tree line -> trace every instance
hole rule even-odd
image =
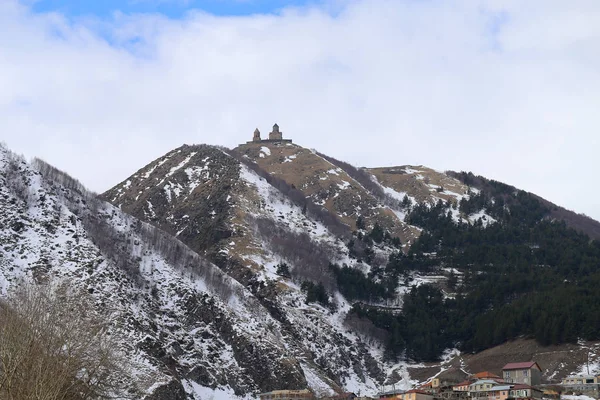
[[[462,275],[462,283],[456,285],[455,297],[445,297],[438,286],[424,285],[412,289],[405,297],[401,315],[393,315],[382,311],[356,306],[354,312],[361,317],[368,318],[379,328],[389,332],[388,347],[390,357],[404,356],[417,360],[436,360],[445,348],[457,346],[464,351],[479,351],[521,336],[530,337],[545,345],[573,342],[579,338],[590,340],[600,340],[600,310],[597,306],[600,296],[596,288],[600,281],[600,243],[568,227],[562,222],[549,219],[550,210],[534,196],[522,191],[514,191],[512,187],[498,185],[495,190],[501,195],[494,197],[483,191],[462,201],[457,207],[470,211],[483,209],[498,221],[486,227],[480,221],[473,224],[454,222],[448,208],[453,205],[441,202],[432,206],[416,205],[406,220],[425,229],[406,257],[398,259],[399,269],[406,271],[423,271],[443,267],[459,270]]]

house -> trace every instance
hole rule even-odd
[[[474,399],[483,399],[487,400],[489,396],[488,392],[500,384],[494,380],[488,379],[484,380],[479,380],[474,382],[469,385],[468,390],[469,396]]]
[[[499,376],[488,371],[482,371],[484,372],[480,372],[473,375],[472,378],[476,380],[483,379],[501,380],[502,378]]]
[[[403,400],[434,400],[434,396],[422,390],[414,389],[406,392],[397,396],[398,399]]]
[[[562,385],[577,385],[596,384],[600,383],[600,381],[599,377],[591,375],[573,375],[567,377],[562,380]]]
[[[437,378],[435,378],[431,381],[426,383],[420,386],[419,389],[425,390],[430,389],[432,389],[434,386],[434,382],[436,382],[435,388],[439,386],[439,379]]]
[[[487,391],[487,399],[490,400],[506,400],[508,399],[510,395],[511,387],[510,385],[499,385],[493,387]]]
[[[471,385],[472,381],[468,380],[459,383],[451,387],[453,391],[462,392],[468,392],[469,390],[469,386]]]
[[[381,399],[397,399],[402,397],[400,397],[404,392],[404,390],[397,389],[393,389],[395,390],[381,392],[379,395],[380,400]]]
[[[418,387],[418,389],[426,392],[430,394],[435,394],[439,389],[439,387],[440,383],[439,378],[434,378],[433,380],[425,384]]]
[[[511,389],[509,395],[511,399],[542,399],[543,393],[541,390],[535,388],[525,384],[515,384]]]
[[[312,392],[306,389],[303,390],[278,390],[266,393],[259,394],[259,398],[262,400],[312,400],[317,399]]]
[[[490,389],[493,387],[498,385],[498,382],[494,380],[488,379],[481,379],[483,380],[478,380],[470,384],[468,390],[470,392],[476,392],[485,391]]]
[[[575,393],[582,393],[596,397],[600,391],[600,376],[586,375],[572,375],[564,378],[561,384],[565,391]]]
[[[433,393],[438,393],[443,390],[450,389],[455,385],[460,382],[465,378],[466,374],[463,373],[459,375],[450,373],[433,378],[428,384],[423,386],[423,390],[429,391]]]
[[[539,365],[535,361],[530,362],[510,363],[504,366],[503,370],[503,378],[505,382],[512,383],[530,385],[541,385],[541,377],[542,371]]]

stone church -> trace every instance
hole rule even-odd
[[[279,125],[275,123],[272,130],[269,134],[269,138],[265,140],[261,139],[261,135],[259,129],[255,129],[252,141],[247,143],[273,142],[283,142],[290,143],[293,141],[289,139],[283,139],[282,133],[279,129]]]

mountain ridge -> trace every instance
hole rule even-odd
[[[421,294],[439,298],[445,308],[477,287],[468,268],[446,244],[456,235],[501,231],[514,222],[500,211],[504,208],[525,224],[555,223],[549,205],[517,189],[478,177],[479,184],[420,165],[362,169],[294,144],[274,142],[242,145],[233,150],[205,145],[184,145],[151,162],[98,198],[77,181],[38,159],[30,164],[1,146],[0,165],[3,213],[0,292],[5,291],[20,275],[34,282],[63,275],[61,248],[65,245],[72,260],[67,275],[102,298],[117,293],[126,331],[137,339],[123,351],[136,352],[151,373],[160,374],[161,388],[147,391],[149,398],[249,397],[275,388],[309,388],[321,395],[347,391],[375,394],[383,384],[407,388],[428,374],[411,369],[423,354],[439,357],[437,350],[426,351],[407,328],[412,310],[428,310],[433,304],[419,302]],[[58,232],[67,232],[73,218],[77,229],[53,246],[40,246]],[[454,336],[438,340],[449,348],[462,345]],[[103,277],[110,290],[93,276],[109,270]],[[32,253],[26,262],[18,260],[22,251]],[[74,250],[76,241],[84,241],[86,250]],[[426,333],[429,319],[418,313]],[[49,218],[38,221],[39,209]]]

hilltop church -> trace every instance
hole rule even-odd
[[[283,139],[282,133],[279,129],[278,124],[274,124],[273,129],[269,134],[269,139],[261,139],[261,135],[259,129],[255,129],[252,141],[248,142],[249,143],[273,142],[281,142],[292,143],[292,139]]]

